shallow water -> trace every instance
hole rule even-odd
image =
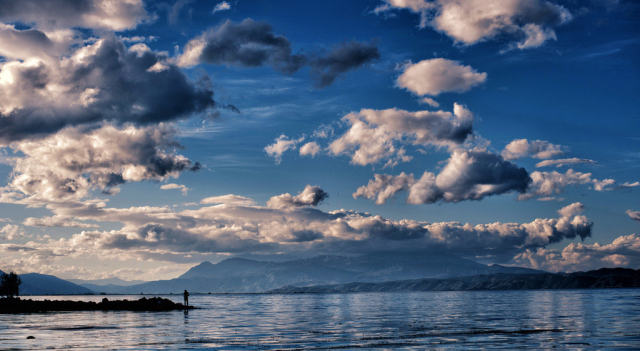
[[[109,350],[163,350],[167,349],[210,350],[317,350],[334,349],[417,350],[447,348],[464,349],[570,349],[581,350],[604,349],[640,350],[640,289],[613,289],[609,290],[567,290],[336,294],[250,295],[191,295],[190,302],[203,310],[163,312],[76,312],[37,314],[0,315],[0,349],[32,350],[36,349]],[[104,296],[47,296],[26,298],[100,301]],[[111,299],[137,299],[141,296],[107,296]],[[169,295],[172,300],[181,302],[181,295]],[[36,336],[28,341],[27,336]]]

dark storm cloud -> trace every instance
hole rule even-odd
[[[246,19],[239,23],[228,20],[219,26],[208,30],[198,37],[188,42],[180,59],[180,66],[191,66],[201,63],[233,65],[244,67],[257,67],[268,65],[284,73],[293,73],[302,67],[306,61],[306,57],[302,55],[292,55],[291,43],[286,37],[277,35],[273,31],[272,26],[265,22],[258,22],[251,19]]]
[[[51,134],[65,127],[92,124],[97,122],[132,123],[139,125],[154,124],[188,117],[195,113],[202,113],[214,108],[213,92],[207,84],[193,84],[177,66],[164,62],[165,57],[151,51],[142,44],[127,49],[122,43],[114,38],[108,38],[77,50],[71,57],[53,61],[39,61],[35,64],[15,61],[5,64],[1,74],[11,76],[11,81],[0,86],[0,144]]]
[[[311,60],[309,64],[311,69],[311,75],[316,81],[316,85],[321,88],[331,85],[339,75],[359,68],[380,58],[380,55],[377,46],[373,43],[363,43],[352,41],[337,45],[327,54]]]
[[[379,58],[378,48],[372,43],[346,42],[336,46],[325,55],[292,54],[292,46],[289,40],[284,36],[275,34],[270,24],[250,19],[246,19],[239,23],[228,20],[218,27],[212,28],[187,43],[183,53],[179,59],[179,66],[190,67],[202,63],[248,67],[256,67],[269,66],[282,73],[291,74],[308,65],[311,69],[311,75],[317,82],[317,87],[325,87],[331,84],[339,75],[358,68]]]

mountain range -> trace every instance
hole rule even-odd
[[[91,289],[81,286],[54,276],[36,273],[20,274],[19,276],[21,281],[20,290],[19,289],[21,295],[55,295],[78,294],[94,293]],[[0,271],[0,277],[6,272]]]
[[[350,256],[325,255],[306,259],[291,260],[282,262],[263,261],[241,258],[230,258],[215,264],[204,262],[190,269],[182,275],[174,279],[148,282],[129,286],[111,285],[98,286],[94,283],[86,282],[80,285],[100,292],[126,294],[153,293],[178,293],[186,289],[193,292],[232,293],[254,293],[263,292],[289,285],[304,286],[339,284],[351,282],[380,282],[409,279],[454,277],[481,274],[509,273],[513,274],[526,273],[536,274],[544,272],[530,269],[492,265],[488,266],[450,254],[438,253],[411,252],[399,253],[382,252],[354,257]]]
[[[54,276],[34,273],[20,275],[22,282],[20,290],[23,295],[82,294],[91,293],[124,294],[147,294],[180,293],[186,289],[193,293],[328,293],[474,290],[555,289],[588,288],[640,287],[640,270],[618,268],[576,273],[551,273],[526,268],[486,265],[453,255],[441,253],[383,253],[355,256],[327,255],[279,262],[254,260],[243,258],[229,258],[218,263],[202,262],[175,279],[154,281],[125,281],[118,278],[95,280],[79,280],[65,281]]]
[[[635,288],[640,287],[640,270],[621,268],[603,268],[595,271],[568,273],[514,274],[505,274],[479,275],[464,277],[457,277],[441,279],[422,279],[373,283],[363,283],[357,282],[335,285],[301,287],[287,286],[269,291],[269,293],[342,293],[365,292],[411,292],[434,291],[504,290],[560,289],[622,288]]]

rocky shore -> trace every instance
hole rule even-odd
[[[186,306],[181,303],[176,303],[168,299],[157,297],[148,298],[144,297],[138,300],[115,300],[111,301],[105,298],[100,302],[68,301],[69,300],[49,300],[37,301],[29,299],[11,298],[4,298],[0,299],[0,313],[4,314],[11,313],[32,313],[51,312],[74,311],[134,311],[138,312],[151,311],[166,311],[196,309],[192,306]]]

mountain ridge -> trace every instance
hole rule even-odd
[[[354,282],[336,285],[312,286],[302,287],[288,286],[268,291],[268,293],[280,294],[301,293],[345,293],[368,292],[412,292],[435,291],[461,291],[484,290],[528,290],[551,289],[579,289],[602,288],[635,288],[640,287],[640,269],[636,270],[625,268],[603,268],[596,270],[584,272],[562,273],[520,274],[507,274],[501,273],[489,275],[481,275],[440,279],[424,279],[406,280],[375,283]]]
[[[379,253],[356,256],[323,255],[309,258],[275,262],[271,261],[261,261],[236,257],[226,259],[215,264],[205,261],[193,267],[176,279],[154,281],[125,287],[113,286],[98,287],[86,285],[94,290],[109,293],[131,294],[148,293],[178,293],[186,289],[193,292],[232,293],[259,293],[293,284],[305,286],[348,283],[353,281],[378,282],[406,279],[428,278],[500,273],[543,273],[543,271],[517,267],[508,267],[497,265],[489,266],[453,255],[436,252],[380,252]]]

